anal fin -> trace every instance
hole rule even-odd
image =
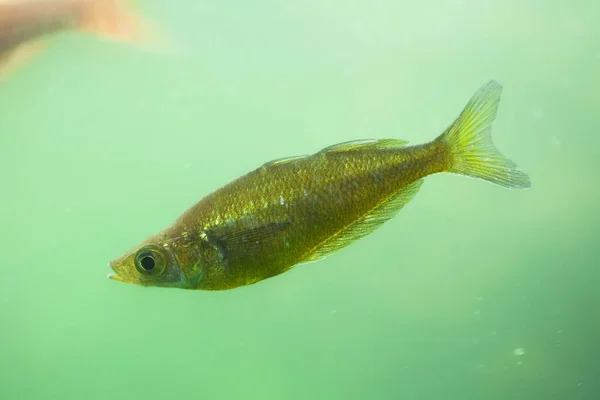
[[[392,218],[407,204],[413,199],[423,183],[423,179],[420,179],[408,185],[380,204],[373,209],[368,214],[357,220],[323,242],[313,249],[311,253],[302,262],[312,262],[323,258],[332,253],[373,232],[387,221]]]

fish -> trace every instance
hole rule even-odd
[[[126,0],[0,0],[0,80],[5,79],[8,75],[38,54],[46,45],[46,39],[52,35],[68,31],[77,31],[91,33],[100,37],[116,41],[135,43],[139,45],[151,43],[154,33],[148,21],[144,20],[135,13]]]
[[[440,135],[428,143],[409,146],[407,141],[393,138],[356,140],[332,145],[313,154],[273,160],[234,180],[207,195],[177,218],[170,226],[148,238],[120,257],[108,263],[113,272],[107,276],[112,280],[144,286],[205,290],[228,290],[253,284],[279,275],[298,265],[323,259],[373,232],[398,214],[417,194],[427,176],[445,172],[476,178],[510,189],[525,189],[531,186],[530,177],[497,149],[492,140],[491,125],[496,116],[502,89],[498,82],[490,80],[473,95],[455,121]]]

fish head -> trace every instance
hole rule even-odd
[[[109,274],[108,278],[117,281],[145,286],[170,287],[177,287],[184,288],[188,286],[186,277],[181,268],[172,247],[167,243],[162,241],[149,239],[122,256],[110,262],[109,265],[115,274]]]

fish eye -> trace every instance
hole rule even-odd
[[[135,258],[135,264],[136,268],[140,274],[148,276],[155,276],[164,272],[166,265],[163,253],[158,249],[153,246],[147,246],[138,251]]]
[[[152,255],[145,255],[142,259],[141,257],[140,263],[141,267],[146,271],[152,271],[155,267],[156,263]]]

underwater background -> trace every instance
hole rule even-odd
[[[133,398],[256,399],[600,399],[600,208],[600,111],[600,7],[595,0],[551,1],[316,1],[147,1],[137,6],[169,39],[175,48],[169,53],[147,51],[73,32],[55,37],[46,51],[12,75],[0,88],[0,175],[2,179],[0,217],[0,399],[129,399]],[[299,266],[286,273],[250,286],[222,292],[148,288],[109,281],[107,263],[152,234],[161,230],[203,196],[271,159],[313,153],[330,144],[362,138],[401,138],[416,144],[434,139],[454,120],[475,90],[492,78],[505,86],[492,136],[499,149],[531,176],[532,189],[520,192],[452,174],[429,176],[415,199],[381,229],[322,261]]]

